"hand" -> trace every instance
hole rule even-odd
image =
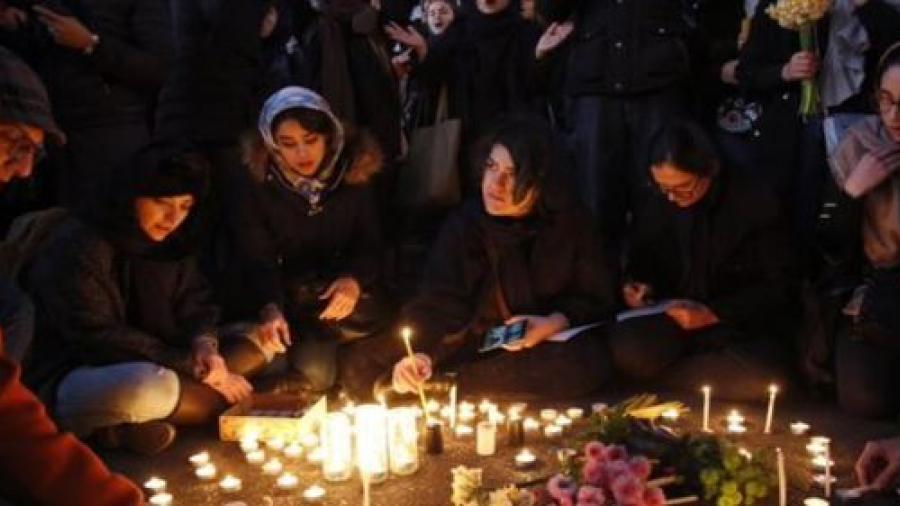
[[[352,314],[359,299],[361,294],[361,289],[357,281],[352,277],[341,277],[334,281],[318,299],[323,300],[330,299],[329,303],[323,312],[318,317],[323,320],[341,320]]]
[[[432,361],[427,355],[420,353],[415,353],[413,361],[409,356],[405,357],[396,363],[393,369],[392,378],[392,385],[394,390],[399,393],[409,393],[416,392],[420,386],[430,379],[432,372]]]
[[[790,60],[783,66],[781,74],[784,81],[790,82],[814,78],[818,71],[819,63],[818,57],[814,53],[807,51],[801,51],[793,54]]]
[[[241,401],[249,397],[253,389],[249,382],[243,376],[226,371],[224,376],[215,380],[215,381],[209,377],[203,380],[203,383],[212,388],[222,395],[228,403],[233,404]]]
[[[204,344],[195,347],[192,357],[194,377],[201,381],[219,382],[224,380],[228,373],[227,367],[224,359],[212,345]]]
[[[47,28],[56,43],[61,46],[80,51],[87,51],[94,43],[94,34],[89,30],[75,17],[59,14],[45,7],[39,5],[35,5],[31,8],[38,14],[38,18]]]
[[[395,74],[399,78],[403,77],[409,74],[411,69],[410,58],[411,49],[393,57],[391,61]]]
[[[393,22],[383,28],[388,37],[395,41],[410,47],[416,52],[417,56],[420,61],[424,59],[427,52],[427,43],[425,39],[416,29],[411,26],[404,28]]]
[[[14,7],[7,5],[4,1],[0,0],[0,29],[4,30],[13,31],[18,29],[24,25],[27,21],[27,16],[26,12]]]
[[[519,351],[524,349],[533,348],[553,335],[568,328],[570,323],[567,318],[560,313],[554,313],[546,317],[531,315],[514,316],[505,322],[507,326],[523,320],[527,321],[526,333],[523,339],[503,346],[509,351]]]
[[[566,21],[562,23],[554,22],[544,31],[535,48],[535,55],[536,59],[541,59],[548,53],[559,47],[571,34],[574,30],[574,23],[571,21]]]
[[[675,321],[683,330],[699,330],[719,323],[719,319],[709,308],[702,304],[694,301],[686,300],[677,300],[672,303],[670,307],[666,310],[666,314]]]
[[[867,443],[855,466],[856,474],[861,486],[878,491],[886,491],[892,487],[900,474],[900,437],[878,441],[871,441]]]
[[[273,4],[267,10],[260,24],[260,28],[259,35],[260,39],[268,39],[274,31],[277,25],[279,18],[279,11]]]
[[[632,309],[644,307],[648,304],[648,300],[652,292],[652,287],[648,284],[637,282],[628,282],[623,285],[623,298],[627,307]]]
[[[276,353],[282,353],[286,351],[286,347],[291,346],[291,338],[288,324],[281,311],[275,304],[268,304],[261,312],[261,323],[258,330],[262,345],[270,348]]]
[[[736,71],[738,63],[738,59],[733,59],[723,64],[720,70],[720,78],[723,83],[734,85],[737,85],[738,83],[736,75]]]

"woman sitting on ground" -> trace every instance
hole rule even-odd
[[[259,118],[257,135],[246,146],[245,159],[252,181],[248,182],[232,228],[239,245],[238,259],[244,282],[232,295],[242,303],[242,311],[261,315],[265,333],[288,347],[283,366],[296,380],[289,386],[320,391],[330,388],[336,380],[338,345],[371,335],[389,318],[379,286],[382,238],[372,179],[380,169],[382,157],[373,137],[349,130],[333,114],[327,102],[317,94],[302,87],[286,87],[266,100]]]
[[[410,392],[428,379],[434,366],[458,372],[460,388],[469,393],[483,391],[539,395],[580,395],[593,391],[609,378],[611,369],[605,338],[594,330],[582,332],[565,343],[546,342],[548,338],[563,331],[607,318],[615,308],[614,280],[603,259],[601,245],[587,212],[569,197],[554,158],[549,127],[526,117],[503,120],[481,140],[472,165],[480,168],[480,194],[457,209],[446,222],[430,254],[417,296],[405,307],[403,322],[415,330],[416,359],[404,358],[395,334],[353,357],[378,362],[377,366],[354,361],[356,371],[393,369],[393,387],[400,392]],[[527,322],[524,339],[487,353],[479,352],[490,329],[519,321]],[[371,388],[371,382],[359,381],[357,389]]]
[[[610,330],[610,346],[618,369],[633,380],[658,380],[671,387],[693,390],[706,383],[715,383],[718,393],[727,398],[760,397],[771,381],[784,381],[790,349],[789,337],[797,320],[797,298],[791,276],[793,264],[785,223],[772,194],[765,188],[740,179],[721,166],[709,139],[697,125],[677,122],[664,128],[655,139],[650,173],[660,195],[637,212],[626,259],[626,282],[622,289],[626,305],[633,309],[648,308],[658,303],[657,312],[619,322]]]
[[[264,349],[272,349],[246,337],[227,339],[218,331],[219,309],[211,302],[210,291],[194,262],[195,207],[199,205],[206,191],[208,173],[205,161],[179,147],[153,143],[141,149],[117,174],[108,191],[108,199],[98,201],[96,209],[62,222],[47,241],[28,276],[28,284],[34,295],[41,325],[26,380],[42,396],[61,426],[80,436],[96,435],[101,444],[126,447],[144,454],[155,454],[170,444],[175,436],[174,425],[210,423],[229,404],[247,398],[252,388],[244,376],[257,372],[266,364]]]
[[[865,254],[865,283],[858,289],[844,311],[854,321],[849,329],[838,337],[836,355],[837,390],[839,402],[844,409],[860,416],[875,417],[895,416],[900,410],[900,402],[895,393],[900,383],[900,321],[897,310],[900,303],[900,42],[885,53],[877,72],[875,96],[880,115],[862,121],[852,127],[830,161],[833,174],[838,185],[853,198],[860,200],[862,249]]]

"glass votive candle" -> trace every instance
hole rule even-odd
[[[673,408],[664,410],[661,414],[661,417],[665,420],[670,423],[674,423],[678,421],[680,414],[678,410]]]
[[[567,416],[572,420],[578,420],[582,418],[584,414],[584,409],[576,407],[571,407],[566,410]]]
[[[217,473],[217,470],[215,465],[211,463],[208,463],[204,465],[199,467],[195,470],[195,474],[199,479],[204,480],[211,480],[215,478]]]
[[[827,500],[814,497],[804,499],[804,506],[828,506],[831,504]]]
[[[544,427],[544,435],[549,439],[555,439],[561,437],[563,431],[561,427],[554,424],[550,424]]]
[[[834,466],[834,461],[828,458],[824,455],[816,455],[812,460],[812,466],[819,469],[824,469],[829,466]]]
[[[536,457],[528,448],[524,448],[515,455],[514,459],[516,467],[520,469],[528,469],[535,465]]]
[[[307,462],[311,464],[316,465],[323,463],[325,453],[322,447],[318,447],[313,449],[307,453]]]
[[[825,474],[817,474],[813,476],[813,480],[818,486],[823,487],[825,486],[826,480],[830,479],[830,484],[833,485],[837,482],[837,478],[834,476],[828,476],[827,478]]]
[[[245,458],[246,458],[247,462],[253,465],[259,465],[265,462],[266,456],[265,452],[262,450],[255,450],[246,454]]]
[[[165,492],[159,492],[151,496],[149,500],[149,504],[153,506],[167,506],[171,505],[174,499],[173,495],[169,493]]]
[[[475,411],[460,411],[458,418],[459,422],[467,424],[472,423],[476,417]]]
[[[810,425],[807,423],[801,421],[797,421],[790,424],[790,430],[793,435],[805,435],[810,429]]]
[[[431,414],[439,413],[441,409],[441,405],[438,401],[434,399],[430,399],[426,405],[428,413]]]
[[[553,422],[558,416],[557,410],[548,408],[540,410],[540,417],[542,421],[549,422]]]
[[[373,484],[382,482],[387,479],[389,469],[388,465],[389,455],[387,441],[387,410],[382,406],[375,404],[366,404],[358,407],[355,413],[356,445],[356,458],[360,472],[367,474]]]
[[[259,446],[257,438],[248,436],[241,439],[240,442],[240,447],[243,452],[247,453],[258,450]]]
[[[278,477],[276,481],[276,485],[279,489],[284,490],[292,490],[296,488],[299,484],[299,480],[297,476],[289,472],[285,472]]]
[[[324,499],[326,495],[326,491],[321,487],[317,485],[312,485],[303,491],[302,496],[306,503],[321,503]]]
[[[236,492],[241,490],[242,486],[242,481],[238,478],[232,475],[227,475],[219,482],[219,486],[222,491],[230,493]]]
[[[266,447],[271,450],[278,451],[282,451],[285,445],[285,440],[280,437],[274,437],[266,440]]]
[[[352,429],[349,415],[343,412],[334,412],[327,415],[322,428],[322,433],[323,473],[326,480],[333,482],[345,481],[350,478],[352,471]]]
[[[388,436],[390,467],[391,473],[400,476],[410,475],[418,469],[418,434],[416,417],[410,408],[393,408],[388,413]],[[439,423],[438,420],[432,423]]]
[[[559,426],[564,430],[568,429],[572,424],[571,419],[564,415],[559,415],[556,419],[554,423]]]
[[[493,456],[496,452],[496,435],[497,429],[495,424],[489,421],[478,422],[476,436],[476,453],[480,456]]]
[[[457,438],[466,438],[471,437],[474,432],[472,426],[463,424],[458,424],[455,429],[455,434]]]
[[[308,449],[309,449],[319,446],[319,439],[316,434],[310,433],[306,433],[300,438],[301,445]]]
[[[210,462],[210,456],[207,451],[203,451],[190,456],[189,459],[190,463],[196,468],[200,467]]]
[[[262,466],[262,470],[264,474],[273,476],[277,475],[281,473],[283,469],[283,465],[280,460],[276,458],[272,458]]]
[[[495,409],[496,405],[488,400],[489,399],[484,399],[479,405],[479,413],[486,414]]]
[[[524,430],[528,432],[532,431],[536,431],[540,429],[540,423],[535,419],[530,417],[523,420],[523,426]]]
[[[283,452],[286,457],[293,459],[297,459],[302,455],[303,451],[303,447],[299,444],[295,442],[290,444],[285,447]]]
[[[153,493],[156,493],[165,491],[167,485],[166,481],[158,477],[152,477],[143,484],[146,489]]]

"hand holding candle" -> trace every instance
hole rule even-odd
[[[413,331],[408,327],[401,328],[401,337],[404,342],[408,356],[397,364],[394,369],[393,383],[395,390],[402,392],[417,390],[419,395],[423,410],[426,415],[426,422],[429,418],[428,403],[422,385],[431,375],[431,359],[424,355],[416,355],[413,351],[410,340]]]

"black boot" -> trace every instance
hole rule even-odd
[[[144,456],[154,456],[167,448],[174,442],[176,435],[176,429],[172,424],[165,421],[152,421],[136,424],[125,424],[99,429],[94,435],[96,441],[102,448],[113,449],[123,448]]]

